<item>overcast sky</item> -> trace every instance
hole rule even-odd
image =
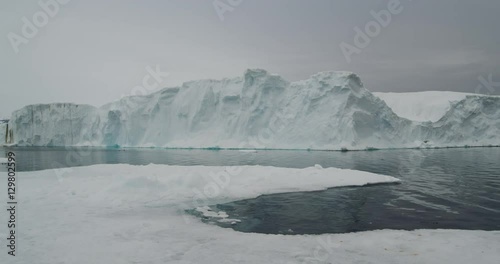
[[[98,106],[132,93],[134,87],[140,85],[147,72],[146,67],[159,65],[161,71],[171,73],[162,82],[161,87],[173,86],[194,79],[233,77],[242,75],[246,68],[263,68],[283,76],[290,81],[303,79],[317,72],[329,70],[346,70],[358,73],[369,90],[398,92],[427,90],[474,91],[480,83],[478,78],[492,75],[494,81],[500,81],[500,1],[496,0],[412,0],[401,0],[401,13],[392,15],[391,22],[371,39],[371,43],[352,56],[349,64],[339,46],[343,42],[354,45],[355,27],[361,28],[374,19],[370,11],[388,10],[388,0],[246,0],[222,14],[222,22],[211,0],[117,0],[113,1],[91,0],[71,0],[38,28],[37,34],[15,45],[20,51],[16,54],[9,36],[23,36],[23,16],[32,22],[34,15],[43,21],[42,8],[37,1],[21,1],[1,0],[0,19],[0,87],[0,117],[9,117],[12,111],[32,103],[73,102]],[[223,3],[237,3],[237,0],[217,0]],[[500,87],[493,93],[500,94]]]

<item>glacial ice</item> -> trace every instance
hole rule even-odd
[[[374,94],[367,90],[357,75],[349,72],[321,72],[305,80],[290,82],[264,70],[246,70],[243,77],[219,80],[204,80],[188,82],[179,87],[166,88],[148,95],[126,97],[98,108],[92,106],[62,103],[29,105],[13,113],[9,125],[13,136],[8,138],[8,143],[24,146],[97,146],[196,148],[283,149],[314,149],[325,150],[387,148],[474,146],[500,145],[500,97],[468,95],[461,95],[448,99],[432,100],[447,93],[434,92],[420,97],[424,103],[433,102],[429,108],[420,104],[396,104],[403,99],[392,99],[395,95]],[[409,93],[404,100],[408,102],[417,97]]]

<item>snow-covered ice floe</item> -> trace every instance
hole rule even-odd
[[[409,232],[388,230],[337,235],[271,235],[243,233],[202,223],[199,219],[185,213],[185,209],[200,207],[211,204],[255,197],[259,195],[283,192],[321,190],[332,187],[398,182],[397,178],[358,171],[316,167],[299,169],[253,166],[231,167],[214,167],[196,166],[190,167],[159,165],[136,166],[126,165],[96,165],[92,166],[30,172],[19,172],[18,245],[17,256],[9,259],[9,263],[74,263],[312,263],[497,263],[499,256],[500,232],[425,230]],[[4,199],[6,189],[0,187],[0,198]],[[6,237],[5,228],[0,228],[0,237]]]
[[[324,150],[435,147],[478,146],[500,145],[500,97],[442,92],[395,94],[372,93],[365,88],[359,76],[350,72],[320,72],[303,81],[290,82],[265,70],[255,69],[246,71],[242,77],[219,80],[205,80],[186,82],[182,86],[167,88],[149,95],[126,97],[98,108],[93,106],[61,103],[31,105],[14,112],[9,122],[8,143],[23,146],[107,146],[136,147],[266,149],[309,149]]]

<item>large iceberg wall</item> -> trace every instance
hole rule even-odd
[[[99,125],[100,122],[97,108],[91,106],[61,103],[55,104],[47,104],[29,105],[13,113],[9,125],[13,132],[13,137],[8,139],[13,143],[18,145],[47,146],[56,146],[89,145],[95,144],[99,141],[100,135],[95,134],[99,131],[95,125]]]
[[[203,148],[214,147],[227,148],[350,149],[434,146],[481,145],[499,145],[499,117],[500,98],[470,96],[452,105],[447,113],[436,122],[418,122],[397,116],[387,104],[364,88],[358,75],[348,72],[321,72],[306,80],[291,82],[262,70],[247,70],[243,77],[219,80],[205,80],[188,82],[179,87],[167,88],[149,95],[128,97],[98,108],[85,105],[65,104],[31,105],[14,112],[10,121],[13,137],[10,142],[18,145],[51,146],[95,146],[166,147]]]

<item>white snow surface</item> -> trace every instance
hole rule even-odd
[[[159,165],[136,166],[126,165],[97,165],[93,166],[18,173],[20,187],[17,229],[18,248],[16,257],[4,256],[11,263],[43,264],[66,263],[260,263],[497,263],[499,256],[500,232],[437,230],[422,230],[410,232],[389,230],[335,235],[271,235],[244,233],[202,223],[199,219],[185,214],[184,209],[257,196],[280,192],[321,190],[329,187],[398,181],[392,177],[357,171],[314,167],[302,169],[293,169],[257,166],[229,167],[214,167],[196,166],[190,167]],[[0,201],[5,203],[6,189],[0,188]],[[7,237],[6,228],[0,227],[0,237]],[[218,191],[214,191],[212,184],[218,184]]]
[[[400,94],[373,94],[365,88],[358,75],[348,72],[321,72],[301,81],[291,82],[263,70],[246,70],[243,77],[219,80],[204,80],[188,82],[179,87],[166,88],[150,95],[127,97],[99,108],[87,105],[63,104],[30,105],[14,112],[10,120],[13,138],[8,141],[21,146],[109,146],[138,147],[280,149],[324,149],[329,150],[379,148],[431,147],[500,145],[500,97],[468,95],[436,92]]]

